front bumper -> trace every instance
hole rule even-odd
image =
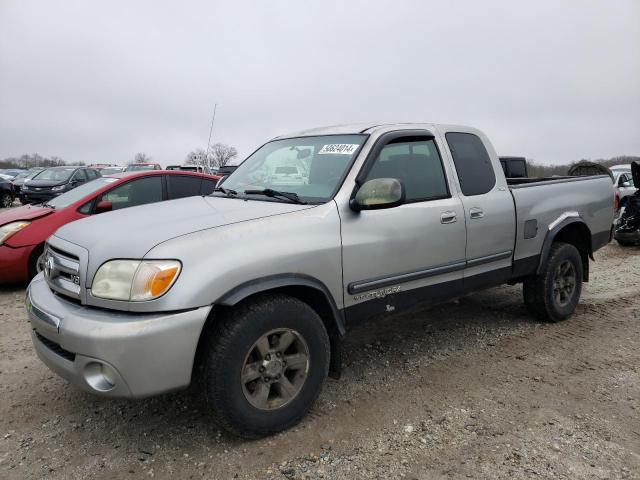
[[[142,314],[100,309],[83,306],[54,295],[40,273],[31,283],[27,290],[26,304],[32,328],[32,340],[38,356],[48,367],[79,388],[98,395],[112,397],[145,397],[186,387],[190,383],[196,349],[203,326],[211,310],[211,305],[186,311]]]
[[[25,191],[23,188],[20,194],[20,198],[26,203],[40,203],[45,202],[54,198],[65,192],[37,191],[31,190]]]
[[[640,230],[637,230],[633,232],[614,232],[614,238],[623,242],[636,243],[640,244]]]

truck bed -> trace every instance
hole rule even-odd
[[[524,178],[506,180],[514,200],[516,213],[516,239],[514,253],[514,261],[532,259],[540,254],[547,232],[569,217],[580,217],[587,225],[591,234],[593,251],[609,242],[611,231],[614,199],[611,178],[605,174],[597,176]]]

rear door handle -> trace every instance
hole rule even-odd
[[[471,220],[472,219],[479,219],[484,217],[484,213],[482,209],[477,207],[474,207],[469,210]]]
[[[457,221],[457,216],[456,212],[450,211],[446,211],[441,214],[441,223],[444,224],[448,224],[453,223]]]

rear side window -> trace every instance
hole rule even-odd
[[[366,181],[379,178],[397,178],[403,182],[406,193],[406,202],[412,202],[449,197],[446,179],[439,153],[432,139],[422,139],[414,137],[396,139],[383,147],[366,177]]]
[[[84,169],[80,169],[78,170],[77,170],[72,180],[81,181],[81,182],[87,180],[87,175],[85,170]]]
[[[446,133],[446,139],[452,154],[453,159],[460,183],[462,191],[465,196],[471,196],[484,194],[488,192],[495,186],[496,180],[492,164],[489,156],[480,138],[475,135],[466,133]]]
[[[194,177],[186,175],[167,175],[167,190],[169,199],[175,199],[199,195],[202,181],[202,179],[198,177]]]
[[[162,180],[159,174],[154,176],[134,180],[113,189],[102,196],[102,200],[111,201],[113,210],[162,201]]]
[[[217,182],[207,179],[203,179],[200,191],[200,195],[210,195],[214,190]]]

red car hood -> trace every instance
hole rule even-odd
[[[55,209],[33,205],[27,205],[16,208],[12,208],[0,213],[0,226],[14,221],[25,220],[31,220],[48,215],[54,212]]]

